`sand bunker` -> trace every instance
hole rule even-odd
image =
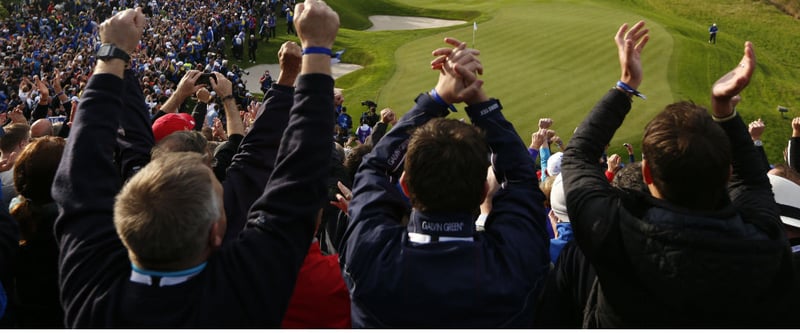
[[[366,31],[408,30],[444,27],[458,25],[466,23],[465,21],[435,19],[422,17],[392,16],[378,15],[368,17],[374,25]],[[269,70],[273,79],[276,81],[280,72],[280,68],[278,64],[260,64],[245,69],[251,74],[245,76],[247,90],[253,92],[260,92],[260,85],[259,80],[265,70]],[[363,68],[361,65],[342,63],[334,63],[332,66],[332,72],[334,79]],[[344,56],[347,56],[345,52]]]
[[[374,25],[366,31],[404,30],[409,30],[433,28],[453,26],[466,23],[466,21],[437,19],[422,17],[392,16],[380,15],[369,16],[369,19]]]
[[[280,68],[279,64],[260,64],[246,69],[250,74],[245,76],[247,90],[251,92],[256,92],[260,93],[260,84],[259,80],[264,73],[265,70],[269,70],[273,80],[277,80],[280,72]],[[363,68],[362,66],[355,64],[337,63],[332,65],[332,75],[334,79],[338,78],[349,73],[357,70]]]

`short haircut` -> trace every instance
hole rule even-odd
[[[732,156],[729,140],[720,126],[716,124],[704,108],[693,103],[684,101],[669,105],[646,125],[642,146],[642,151],[649,167],[654,184],[666,201],[693,210],[711,210],[723,203],[728,196],[726,186],[729,179]]]
[[[618,188],[639,191],[645,193],[650,193],[647,185],[644,181],[642,171],[642,162],[635,162],[626,165],[616,173],[612,182],[612,185]]]
[[[14,123],[4,127],[5,134],[0,140],[0,150],[5,153],[9,153],[14,151],[19,144],[26,140],[30,139],[30,126],[26,124]]]
[[[207,248],[210,226],[221,218],[221,198],[214,188],[215,177],[203,160],[200,154],[192,152],[176,152],[162,155],[149,163],[128,181],[117,196],[114,208],[114,222],[118,235],[125,245],[143,266],[168,267],[180,264],[197,257]]]
[[[156,159],[164,154],[174,152],[195,152],[204,156],[204,161],[210,164],[211,159],[210,152],[208,149],[208,141],[201,132],[190,130],[183,130],[174,132],[161,139],[153,148],[151,154],[151,159]]]
[[[424,212],[475,212],[483,200],[487,168],[489,164],[489,150],[483,134],[478,128],[454,119],[436,118],[416,129],[410,139],[404,163],[405,177],[411,203],[417,209]]]

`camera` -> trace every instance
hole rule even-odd
[[[623,146],[626,147],[630,147],[630,144],[628,143],[624,143]]]
[[[366,100],[362,102],[361,101],[361,105],[370,108],[377,107],[377,104],[374,102],[370,100]]]
[[[207,87],[211,88],[211,84],[210,81],[212,78],[216,84],[217,81],[216,76],[212,73],[202,73],[198,78],[196,81],[195,85],[200,85],[204,84]]]

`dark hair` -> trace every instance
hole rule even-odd
[[[641,161],[628,164],[616,173],[612,182],[612,185],[618,188],[634,190],[649,194],[649,189],[643,179],[642,168]]]
[[[372,143],[366,143],[353,147],[345,157],[343,164],[346,171],[351,182],[355,177],[356,172],[362,161],[365,155],[372,151],[373,147]]]
[[[478,128],[457,120],[437,118],[414,130],[408,145],[408,149],[404,163],[405,175],[410,200],[413,206],[421,211],[444,212],[474,212],[479,206],[482,200],[485,187],[487,168],[489,164],[488,154],[489,150],[483,134]]]
[[[666,201],[693,210],[711,210],[726,202],[728,197],[726,187],[729,178],[732,156],[730,144],[727,136],[719,125],[715,123],[704,108],[693,103],[684,101],[669,105],[646,125],[642,146],[642,151],[650,169],[654,184]]]
[[[30,126],[26,124],[14,123],[4,127],[5,134],[0,140],[0,149],[4,152],[9,153],[15,150],[16,146],[20,144],[22,141],[27,140],[30,136]]]
[[[51,189],[55,174],[62,156],[66,142],[62,137],[46,136],[35,140],[22,151],[15,163],[14,170],[14,186],[19,195],[20,203],[13,208],[10,213],[19,224],[22,241],[34,238],[38,232],[52,232],[52,230],[42,229],[46,222],[53,223],[43,220],[47,214],[43,211],[46,205],[52,203]]]

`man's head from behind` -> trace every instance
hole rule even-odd
[[[690,102],[679,102],[668,106],[652,120],[646,127],[642,144],[642,150],[645,157],[643,164],[643,174],[646,184],[651,185],[651,193],[674,204],[693,210],[714,210],[727,198],[726,184],[730,177],[732,156],[731,149],[727,136],[719,125],[715,123],[705,109]]]
[[[21,151],[27,144],[30,140],[30,126],[26,124],[14,123],[3,127],[5,134],[0,141],[0,149],[5,154],[9,154],[15,151]]]
[[[114,209],[114,222],[118,235],[128,249],[132,261],[143,268],[159,270],[177,270],[192,267],[204,261],[213,249],[221,245],[225,230],[226,223],[222,200],[222,188],[200,154],[189,152],[178,152],[165,154],[153,160],[126,183],[116,198]]]
[[[486,194],[486,170],[489,165],[489,151],[483,134],[478,128],[453,119],[435,119],[416,129],[409,142],[404,165],[404,172],[401,178],[401,183],[414,208],[424,212],[473,212],[478,208]]]

